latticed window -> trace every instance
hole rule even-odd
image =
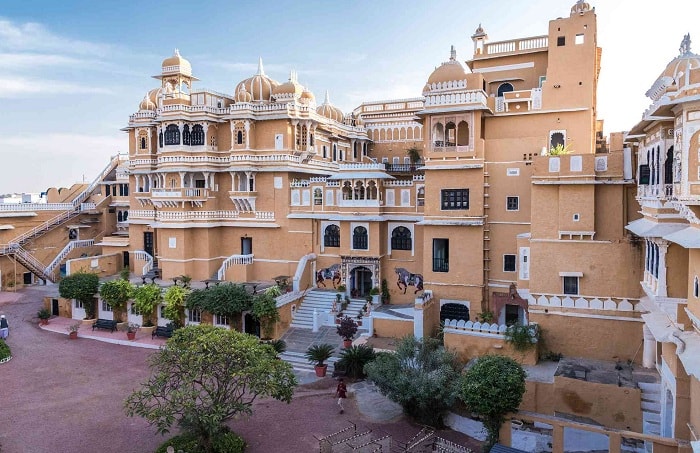
[[[301,130],[301,142],[302,150],[305,150],[307,147],[307,135],[308,131],[306,126],[303,126]]]
[[[194,125],[192,129],[191,138],[191,142],[190,142],[192,146],[200,146],[205,144],[205,135],[204,130],[202,125]]]
[[[186,145],[190,145],[191,143],[191,134],[189,125],[185,125],[183,128],[183,144]]]
[[[469,189],[443,189],[441,192],[441,210],[454,210],[469,209]]]
[[[242,130],[238,130],[236,136],[236,143],[240,145],[241,144],[243,144],[243,132]]]
[[[411,232],[407,227],[399,226],[392,231],[391,244],[392,250],[412,250],[412,241]]]
[[[201,310],[197,309],[190,309],[192,310],[188,310],[188,321],[191,323],[200,323],[201,321]]]
[[[353,234],[353,249],[360,250],[364,250],[368,249],[368,233],[366,227],[359,226],[354,229]]]
[[[180,133],[179,129],[177,125],[172,124],[166,127],[164,136],[165,140],[165,145],[180,145]]]
[[[340,228],[336,225],[330,225],[326,227],[324,234],[324,247],[340,247]]]

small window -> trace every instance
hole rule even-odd
[[[358,250],[368,250],[368,233],[366,227],[359,226],[354,229],[353,234],[353,249]]]
[[[519,209],[519,197],[517,196],[510,196],[508,197],[507,198],[507,205],[506,207],[507,211],[518,211]]]
[[[563,277],[563,293],[567,295],[579,295],[579,277],[565,276],[567,277]]]
[[[516,268],[516,257],[515,255],[507,254],[508,255],[503,255],[504,258],[503,263],[503,271],[506,272],[515,272]]]
[[[195,188],[205,188],[205,180],[203,179],[199,179],[195,180]]]
[[[441,210],[465,210],[469,209],[469,189],[443,189],[441,192]]]
[[[191,323],[195,323],[197,324],[201,322],[201,310],[197,309],[190,309],[192,310],[188,310],[188,322]]]
[[[324,247],[340,247],[340,228],[336,225],[329,225],[325,228],[324,237]]]
[[[557,37],[557,46],[565,46],[565,38],[564,36],[561,36]]]
[[[449,272],[449,239],[437,238],[433,238],[433,272]]]
[[[651,176],[650,166],[647,164],[643,164],[639,166],[639,185],[649,185],[650,183],[650,174]]]
[[[407,227],[399,226],[392,231],[391,244],[392,250],[412,250],[412,241],[411,232]]]
[[[580,214],[578,213],[573,214],[573,218],[572,216],[573,221],[578,222],[580,219]]]
[[[576,34],[575,39],[575,44],[578,45],[583,44],[584,42],[584,35],[582,34]]]
[[[546,80],[546,76],[539,76],[539,85],[537,85],[541,88]]]
[[[112,308],[107,302],[103,301],[102,300],[101,307],[101,311],[106,312],[111,312],[113,311]]]
[[[221,326],[229,326],[229,320],[227,316],[225,315],[224,315],[219,314],[215,315],[215,324]]]
[[[694,281],[694,285],[693,294],[695,298],[699,298],[700,296],[700,283],[698,277],[699,276],[695,276]]]

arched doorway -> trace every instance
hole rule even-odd
[[[453,303],[447,303],[442,306],[440,312],[440,319],[443,323],[446,319],[453,320],[459,320],[470,321],[469,307],[465,305]]]
[[[364,297],[369,294],[372,287],[372,271],[368,268],[364,266],[357,266],[351,272],[351,286],[350,288],[352,297]]]
[[[244,332],[248,334],[260,337],[260,322],[250,313],[246,313],[244,317]]]

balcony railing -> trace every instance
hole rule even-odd
[[[425,164],[421,161],[416,162],[408,164],[393,164],[385,163],[385,171],[393,173],[412,173],[416,172],[418,168],[422,167]]]
[[[433,272],[449,272],[449,263],[448,259],[442,258],[433,258]]]

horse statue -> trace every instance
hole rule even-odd
[[[331,278],[334,289],[342,281],[340,269],[341,269],[341,264],[333,264],[332,266],[318,270],[316,273],[316,281],[317,287],[326,287],[325,280]]]
[[[406,294],[407,286],[415,286],[414,295],[418,292],[423,290],[423,282],[424,280],[422,274],[414,274],[410,272],[404,268],[395,268],[395,271],[398,276],[397,286],[401,290],[403,290],[403,294]]]

